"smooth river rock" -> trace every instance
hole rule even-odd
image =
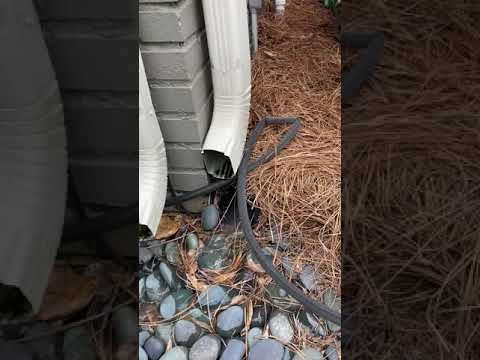
[[[220,335],[225,338],[229,338],[236,335],[240,333],[243,328],[244,324],[244,311],[243,307],[239,306],[233,306],[225,310],[220,313],[217,318],[217,330]]]
[[[322,352],[319,351],[315,349],[308,347],[306,347],[294,356],[293,360],[323,360],[325,359],[322,353]]]
[[[219,356],[221,349],[221,341],[217,336],[209,334],[203,336],[196,341],[191,348],[189,354],[189,360],[217,360]]]
[[[165,353],[160,359],[161,360],[188,360],[188,356],[189,352],[188,348],[187,348],[183,346],[176,346],[170,350]]]
[[[144,343],[143,347],[149,358],[149,359],[153,360],[157,360],[164,354],[165,350],[165,344],[159,339],[155,337],[151,337]]]
[[[174,296],[171,294],[169,295],[163,299],[159,307],[159,312],[162,317],[167,320],[171,319],[175,316],[177,307],[176,306],[176,302]]]
[[[245,343],[242,341],[238,339],[231,339],[228,343],[226,348],[223,353],[220,359],[221,360],[242,360],[244,355],[245,355],[246,350]]]
[[[257,341],[255,344],[250,350],[248,360],[282,360],[284,353],[284,346],[279,342],[275,340],[271,339],[266,339]]]
[[[229,296],[225,287],[218,285],[211,285],[201,293],[198,298],[198,304],[202,307],[206,307],[212,310],[225,305],[229,304],[231,301],[231,297]]]
[[[175,324],[174,331],[174,335],[176,344],[188,347],[191,347],[200,336],[202,332],[199,326],[190,321],[186,320],[180,320]]]
[[[290,322],[288,315],[284,313],[279,311],[275,311],[270,318],[269,322],[269,326],[270,332],[275,338],[284,344],[289,344],[292,340],[294,336],[294,331],[293,327]]]
[[[230,247],[225,240],[223,235],[217,234],[212,237],[204,248],[202,249],[198,258],[198,264],[200,269],[217,271],[226,267],[230,265],[232,261],[231,256]]]
[[[206,207],[202,210],[201,217],[201,221],[203,229],[209,231],[213,230],[217,225],[219,223],[220,217],[219,211],[217,207],[213,204]]]

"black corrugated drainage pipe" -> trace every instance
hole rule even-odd
[[[64,219],[67,187],[67,162],[66,139],[62,104],[55,75],[43,37],[37,14],[31,0],[10,0],[0,2],[0,41],[2,45],[0,67],[0,161],[1,165],[0,178],[1,201],[0,206],[0,227],[1,231],[0,254],[0,291],[20,290],[34,312],[39,309],[58,248]]]

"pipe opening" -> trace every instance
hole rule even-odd
[[[25,316],[29,315],[33,313],[33,309],[32,305],[22,291],[18,287],[4,284],[0,282],[0,315],[3,317],[11,317],[16,318]],[[8,309],[8,313],[4,313],[2,309]]]
[[[234,174],[232,164],[230,158],[224,154],[218,151],[212,150],[204,150],[204,162],[208,173],[216,178],[224,179],[231,178]]]

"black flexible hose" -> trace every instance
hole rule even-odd
[[[306,310],[336,324],[340,325],[341,321],[341,317],[340,313],[323,304],[314,301],[303,293],[300,289],[293,285],[279,272],[275,268],[271,260],[264,254],[260,245],[256,239],[248,217],[246,185],[248,172],[269,161],[293,140],[300,126],[300,121],[296,118],[278,118],[268,117],[259,122],[251,134],[245,148],[244,156],[237,173],[237,202],[242,229],[251,249],[264,269],[272,278],[278,284],[290,295],[302,304]],[[279,143],[274,148],[267,151],[253,162],[249,164],[248,160],[252,153],[254,146],[266,125],[291,125],[289,131],[284,135]]]
[[[381,56],[383,50],[384,44],[383,34],[378,32],[372,33],[350,33],[349,32],[342,34],[341,39],[342,46],[357,49],[366,48],[367,50],[363,55],[358,63],[347,73],[342,75],[342,79],[341,92],[342,102],[350,99],[354,96],[358,94],[362,86],[373,74],[375,68]]]

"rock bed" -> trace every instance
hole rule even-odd
[[[270,359],[274,360],[301,359],[311,360],[322,359],[334,360],[339,358],[335,344],[340,338],[340,327],[304,311],[299,303],[278,286],[267,276],[252,254],[237,246],[245,242],[241,233],[216,233],[204,230],[216,228],[203,221],[204,229],[193,233],[186,225],[170,240],[157,240],[153,236],[140,239],[140,271],[139,286],[140,308],[139,352],[141,360],[213,360]],[[307,267],[297,272],[282,251],[277,247],[264,247],[265,254],[273,257],[287,275],[308,293],[314,288],[312,269]],[[323,302],[332,308],[340,310],[340,300],[333,289],[326,289],[323,293]],[[198,235],[206,240],[201,242]]]

